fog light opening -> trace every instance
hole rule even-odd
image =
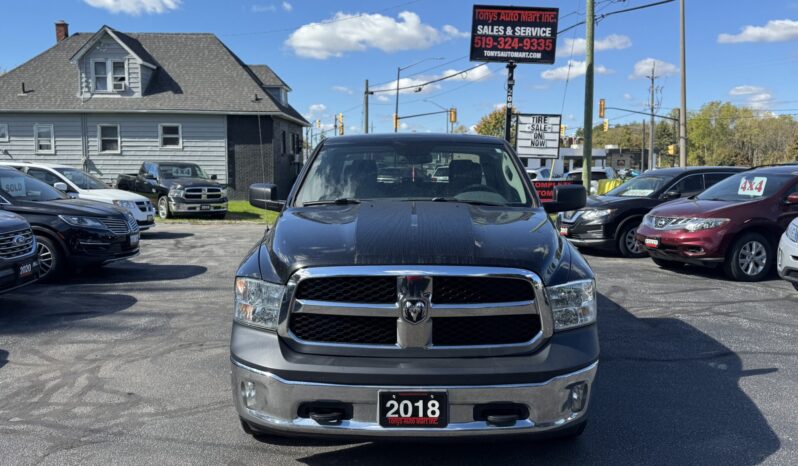
[[[242,399],[244,403],[247,408],[251,408],[255,405],[256,399],[256,393],[255,384],[250,381],[242,381],[240,387]]]
[[[588,394],[588,385],[584,382],[579,382],[569,386],[570,389],[569,396],[570,411],[574,413],[581,412],[586,406]]]

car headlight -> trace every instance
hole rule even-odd
[[[547,293],[553,316],[555,331],[567,330],[596,322],[597,308],[596,287],[593,279],[575,281],[560,285],[547,287]]]
[[[272,331],[276,330],[285,290],[285,286],[249,278],[238,277],[235,281],[235,322]]]
[[[615,209],[587,209],[582,212],[582,219],[590,221],[609,216]]]
[[[138,208],[135,202],[124,200],[114,200],[113,203],[114,205],[130,210],[136,209]]]
[[[795,220],[790,223],[786,232],[786,234],[787,238],[794,242],[798,242],[798,220]]]
[[[730,219],[720,218],[694,218],[683,224],[683,228],[689,232],[693,232],[708,229],[716,228],[721,226],[727,223]]]
[[[92,217],[76,216],[62,215],[57,216],[63,221],[68,224],[72,226],[80,227],[93,228],[106,229],[106,226],[99,220]]]

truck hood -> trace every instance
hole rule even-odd
[[[116,200],[123,201],[121,200],[128,201],[139,202],[147,200],[147,198],[141,195],[128,191],[116,189],[95,189],[91,190],[81,190],[79,194],[79,198],[109,203]]]
[[[567,273],[571,250],[557,234],[543,209],[476,206],[460,203],[438,202],[394,202],[384,201],[341,206],[336,205],[286,209],[280,216],[273,230],[266,237],[260,255],[262,276],[276,274],[284,283],[295,270],[310,267],[360,265],[446,265],[514,267],[536,272],[547,284],[556,273]]]
[[[651,215],[666,217],[690,217],[707,218],[718,217],[733,218],[738,210],[740,206],[754,204],[763,200],[745,201],[746,202],[737,201],[718,201],[687,199],[679,199],[659,206],[651,212]]]
[[[178,185],[184,188],[193,187],[217,187],[221,188],[223,186],[218,183],[214,181],[201,178],[175,178],[173,179],[162,179],[161,183],[163,187],[170,188],[173,186]]]

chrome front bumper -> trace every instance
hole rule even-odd
[[[564,427],[583,418],[587,412],[598,362],[574,372],[555,377],[543,383],[485,386],[379,386],[331,384],[289,381],[270,373],[249,367],[236,361],[232,361],[232,385],[235,406],[240,416],[254,426],[278,433],[320,436],[395,437],[456,437],[542,433]],[[449,425],[444,428],[384,428],[378,421],[377,403],[379,390],[426,390],[447,391],[449,402]],[[335,425],[322,425],[311,419],[298,417],[299,404],[318,402],[323,400],[331,400],[352,405],[352,418]],[[474,419],[474,406],[489,403],[515,403],[527,405],[530,418],[516,421],[513,425],[497,426]],[[581,382],[587,384],[588,388],[582,409],[575,413],[571,406],[571,387]],[[246,401],[243,391],[245,381],[254,384],[254,395]]]
[[[227,202],[213,203],[206,202],[202,203],[185,203],[175,202],[170,200],[169,207],[171,212],[176,213],[206,213],[217,212],[215,213],[225,212],[228,210],[228,206]],[[203,210],[201,206],[211,206],[207,209]]]

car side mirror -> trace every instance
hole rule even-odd
[[[662,199],[667,200],[672,200],[677,199],[681,197],[681,193],[677,191],[666,191],[661,197]]]
[[[68,187],[66,183],[62,182],[57,182],[53,184],[53,187],[58,190],[63,192],[67,192],[68,191]]]
[[[277,191],[277,185],[266,183],[256,183],[249,186],[249,202],[254,207],[278,212],[282,211],[286,201],[280,201],[276,199]]]
[[[785,202],[792,205],[798,204],[798,193],[793,193],[788,195]]]
[[[553,213],[577,210],[582,208],[586,205],[587,195],[584,185],[578,184],[572,185],[561,185],[553,187],[553,198],[551,202],[544,203],[543,206],[547,213]]]
[[[215,174],[212,174],[210,177],[210,178],[212,181],[216,181],[218,178],[219,177]]]

